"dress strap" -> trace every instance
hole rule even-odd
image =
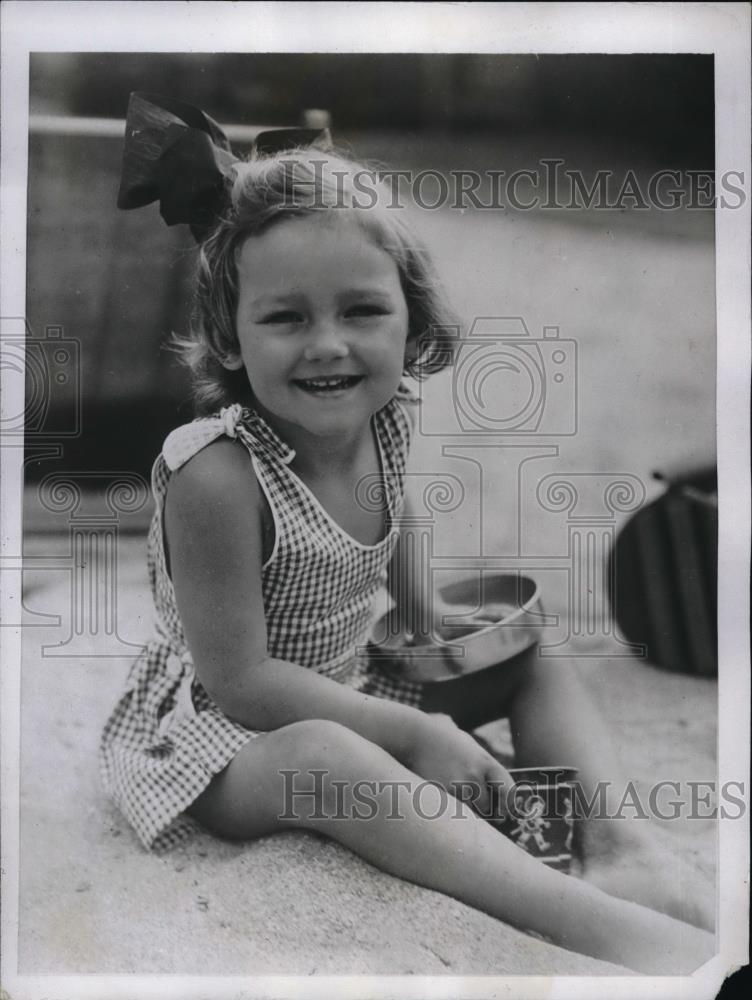
[[[254,411],[237,403],[222,409],[215,415],[197,419],[172,431],[165,440],[162,450],[162,456],[169,471],[177,470],[202,449],[222,436],[240,440],[253,452],[262,451],[288,465],[294,457],[295,451],[281,440],[259,415]]]
[[[167,436],[162,449],[162,454],[167,467],[172,471],[177,470],[202,449],[220,437],[225,436],[236,439],[238,424],[242,416],[242,408],[239,403],[223,409],[215,416],[196,420],[176,428]]]

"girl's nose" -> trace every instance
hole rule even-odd
[[[310,331],[304,352],[305,359],[309,361],[316,361],[340,358],[347,356],[349,350],[344,333],[337,328],[335,323],[325,323],[314,328]]]

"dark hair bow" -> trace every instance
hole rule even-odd
[[[241,160],[233,153],[226,135],[213,119],[197,108],[163,96],[134,91],[129,98],[120,188],[117,201],[118,208],[128,210],[159,201],[160,213],[167,225],[188,224],[196,240],[200,242],[217,219],[225,205],[234,174],[233,166]],[[317,143],[327,147],[330,141],[328,129],[291,128],[265,131],[254,137],[253,148],[254,153],[269,154]]]

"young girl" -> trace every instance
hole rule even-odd
[[[185,105],[148,103],[146,127],[128,129],[146,139],[144,160],[161,163],[158,185],[167,221],[189,221],[201,238],[195,331],[185,348],[197,378],[198,419],[170,433],[152,472],[156,511],[149,537],[150,578],[157,612],[157,633],[135,665],[102,739],[101,762],[105,784],[147,848],[171,847],[198,822],[221,838],[249,839],[294,827],[331,836],[386,871],[454,897],[499,919],[546,936],[556,944],[647,973],[690,972],[712,953],[711,936],[684,922],[602,891],[594,882],[668,910],[669,895],[655,888],[654,864],[641,888],[632,879],[609,881],[612,857],[645,848],[632,823],[611,821],[609,836],[583,837],[586,882],[542,865],[481,817],[513,780],[466,730],[509,715],[519,765],[533,766],[559,760],[578,767],[586,794],[607,777],[618,791],[621,776],[607,737],[573,672],[535,657],[453,682],[425,685],[395,679],[364,653],[384,584],[393,579],[398,614],[411,601],[432,599],[409,591],[415,574],[400,535],[404,474],[416,400],[401,379],[436,372],[451,362],[451,345],[441,331],[447,317],[429,259],[376,183],[365,193],[361,166],[317,148],[273,149],[259,141],[248,163],[232,159],[215,123]],[[453,808],[422,810],[416,790],[428,780],[449,793],[475,788],[472,805],[454,800]],[[149,201],[148,163],[135,168],[132,147],[125,158],[137,183],[120,190],[124,207]],[[362,503],[362,485],[378,476],[384,504]],[[190,209],[177,220],[173,204],[182,197]],[[284,141],[303,144],[313,137],[295,134]]]

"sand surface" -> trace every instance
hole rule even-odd
[[[418,974],[422,975],[609,974],[616,968],[546,944],[439,894],[407,884],[374,869],[343,848],[308,834],[289,833],[245,845],[224,844],[203,834],[161,858],[144,852],[127,825],[103,796],[95,767],[98,732],[121,686],[129,662],[125,659],[79,660],[42,656],[40,647],[66,637],[66,621],[59,628],[27,626],[22,680],[21,889],[19,972],[26,974],[122,973],[267,974]],[[657,774],[677,780],[713,777],[714,767],[716,683],[672,674],[635,662],[597,661],[590,665],[593,686],[641,789]],[[712,893],[714,834],[709,820],[657,824],[670,874],[690,893]],[[142,537],[120,539],[119,634],[135,642],[149,633]],[[28,574],[29,609],[60,606],[63,574]],[[484,727],[481,733],[501,751],[510,749],[504,722]],[[50,536],[35,546],[51,550]]]

